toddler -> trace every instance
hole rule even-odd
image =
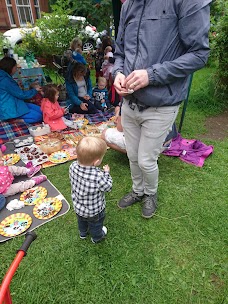
[[[109,61],[111,61],[110,58],[113,58],[112,48],[111,46],[107,46],[104,51],[104,62],[102,64],[102,68],[103,76],[107,79],[105,80],[109,81],[110,75],[112,72],[112,71],[114,64]]]
[[[97,86],[93,89],[93,93],[94,103],[97,109],[104,111],[108,109],[106,108],[110,108],[110,103],[108,99],[108,91],[106,87],[107,83],[106,79],[103,77],[99,77],[98,80]]]
[[[13,195],[17,193],[22,192],[35,186],[48,179],[45,175],[41,175],[36,177],[32,177],[37,173],[38,173],[41,168],[41,166],[31,167],[29,168],[17,166],[5,166],[3,161],[2,158],[3,155],[1,149],[0,152],[0,194],[3,194],[5,198],[6,197]],[[22,175],[28,175],[26,176],[32,179],[24,181],[23,181],[13,184],[14,176],[19,176]]]
[[[77,148],[77,156],[78,160],[72,163],[69,169],[69,174],[71,185],[72,198],[75,212],[77,213],[78,226],[81,239],[85,239],[90,232],[91,236],[91,240],[93,243],[97,243],[104,239],[107,233],[107,228],[103,224],[105,217],[105,192],[111,191],[112,185],[112,179],[109,173],[110,169],[108,165],[104,165],[103,170],[97,168],[101,163],[106,152],[107,148],[105,141],[97,137],[84,137],[79,142]]]
[[[41,106],[41,110],[43,113],[43,121],[50,126],[51,130],[54,131],[58,130],[62,130],[68,127],[70,127],[74,129],[77,129],[77,125],[72,121],[68,120],[63,115],[68,113],[68,109],[67,107],[63,108],[61,108],[58,102],[59,94],[58,86],[51,84],[48,85],[44,86],[44,98],[42,99]]]

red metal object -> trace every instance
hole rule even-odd
[[[0,287],[0,304],[12,304],[12,301],[9,287],[12,279],[21,261],[26,254],[27,250],[31,244],[33,240],[35,240],[37,236],[34,232],[29,232],[26,234],[26,238],[13,261],[10,266],[4,278]]]

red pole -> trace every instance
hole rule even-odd
[[[12,279],[19,265],[25,254],[25,252],[20,250],[17,254],[15,258],[7,272],[2,282],[2,284],[0,287],[0,304],[3,304],[3,301],[7,299],[7,302],[4,303],[9,304],[11,304],[12,303],[11,298],[9,292],[9,286]]]

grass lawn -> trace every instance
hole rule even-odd
[[[109,163],[114,183],[112,192],[106,195],[107,203],[106,225],[108,229],[107,239],[102,243],[95,245],[88,239],[83,241],[79,239],[75,214],[72,207],[67,214],[40,227],[36,231],[38,237],[29,250],[27,256],[22,262],[11,284],[11,292],[14,302],[18,304],[71,303],[106,303],[117,304],[121,303],[190,304],[223,304],[228,303],[227,292],[227,188],[228,138],[221,141],[204,140],[205,143],[214,145],[214,154],[207,159],[203,168],[188,165],[177,158],[171,158],[162,155],[159,160],[160,175],[159,186],[159,207],[155,217],[149,220],[141,218],[141,205],[137,204],[125,210],[120,210],[117,206],[117,202],[123,195],[131,190],[131,179],[127,157],[117,152],[109,150],[105,156],[103,164]],[[208,81],[211,76],[211,70],[207,68],[195,74],[189,103],[181,135],[187,138],[196,138],[205,131],[204,123],[207,116],[219,113],[222,101],[216,103],[212,98]],[[69,162],[64,164],[43,170],[50,180],[61,192],[71,204],[70,185],[68,177]],[[2,278],[25,237],[19,237],[0,245],[0,273]]]

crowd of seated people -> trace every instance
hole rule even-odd
[[[89,114],[94,114],[101,110],[103,112],[112,108],[109,99],[107,85],[108,87],[108,81],[107,77],[103,77],[102,66],[109,65],[109,57],[113,57],[111,42],[110,37],[105,37],[102,43],[95,52],[95,54],[99,53],[103,56],[100,62],[100,77],[96,77],[96,84],[93,88],[88,66],[82,52],[82,41],[77,37],[70,42],[70,47],[64,52],[64,56],[68,61],[68,67],[65,76],[65,81],[67,94],[66,107],[60,107],[58,100],[59,93],[56,85],[49,85],[42,87],[36,82],[31,84],[29,90],[23,90],[12,76],[17,72],[17,62],[12,57],[5,57],[0,60],[0,121],[6,121],[13,119],[22,119],[26,123],[30,124],[42,122],[48,123],[52,130],[60,130],[68,127],[75,128],[77,127],[63,116],[68,113]]]

